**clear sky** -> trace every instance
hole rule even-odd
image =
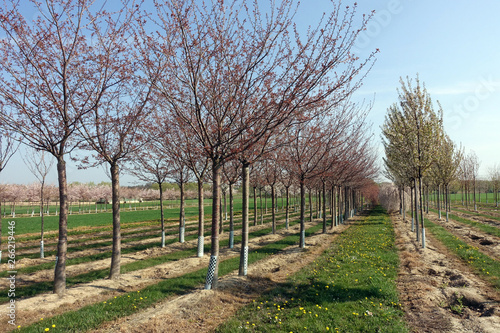
[[[486,177],[488,168],[495,163],[500,163],[500,149],[497,129],[500,124],[500,19],[500,1],[496,0],[442,0],[438,1],[424,0],[362,0],[358,2],[360,14],[375,11],[375,15],[356,47],[362,58],[378,47],[377,61],[361,88],[355,95],[354,100],[374,100],[374,105],[368,119],[373,123],[375,145],[380,148],[380,162],[383,152],[380,142],[380,130],[387,108],[396,101],[400,77],[416,77],[417,73],[434,101],[440,101],[444,111],[445,130],[455,142],[463,145],[467,152],[474,149],[481,163],[480,175]],[[27,183],[35,181],[18,154],[0,175],[0,183]],[[314,24],[314,20],[324,11],[328,11],[331,5],[329,0],[303,0],[300,6],[298,18],[302,24]],[[94,182],[109,181],[102,168],[87,170],[77,170],[77,166],[68,161],[68,181]],[[122,185],[131,185],[135,182],[132,177],[123,175]],[[55,165],[49,178],[49,183],[57,183]],[[355,1],[343,1],[345,6]]]

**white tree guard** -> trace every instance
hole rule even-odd
[[[44,242],[42,239],[40,242],[40,258],[44,258]]]
[[[197,250],[197,256],[199,257],[203,257],[204,255],[204,237],[202,236],[198,236]]]
[[[229,248],[232,249],[234,248],[234,231],[232,230],[230,230],[229,241]]]
[[[166,231],[162,230],[161,239],[161,247],[164,248],[165,246],[165,232]]]
[[[180,230],[180,243],[184,243],[185,241],[185,227],[181,227]]]

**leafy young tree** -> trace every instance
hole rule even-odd
[[[415,194],[415,211],[420,211],[422,246],[425,247],[425,232],[423,214],[423,197],[422,178],[433,163],[439,146],[439,141],[443,134],[442,127],[442,110],[434,111],[431,99],[424,86],[420,84],[419,77],[415,81],[415,86],[412,80],[407,77],[406,81],[400,78],[401,88],[399,92],[399,104],[395,104],[389,108],[383,127],[384,145],[390,154],[386,157],[391,166],[404,164],[414,182]],[[417,239],[419,239],[420,233],[417,228]],[[417,227],[419,216],[417,214]]]

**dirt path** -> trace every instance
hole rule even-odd
[[[130,291],[137,290],[158,282],[166,277],[173,278],[208,266],[209,255],[205,254],[204,258],[192,257],[147,268],[120,275],[119,279],[115,280],[101,279],[67,289],[66,295],[61,298],[54,294],[42,294],[31,298],[15,301],[18,312],[16,318],[20,325],[25,326],[37,321],[44,317],[50,317],[70,310],[74,310],[90,304],[106,300]],[[298,232],[299,225],[295,225],[288,230],[281,229],[274,235],[270,234],[257,238],[249,239],[250,248],[255,249],[277,240],[288,234]],[[196,245],[197,239],[181,244],[171,245],[163,249],[159,248],[149,249],[133,255],[136,261],[140,257],[151,257],[154,252],[158,252],[182,250]],[[240,255],[238,247],[234,249],[223,248],[220,254],[221,258],[228,258]],[[250,227],[251,232],[269,226],[267,225]],[[306,227],[310,227],[314,224],[307,223]],[[209,243],[210,236],[204,240]],[[221,239],[228,236],[226,232]],[[121,258],[124,264],[124,259],[127,255]],[[94,262],[87,265],[95,265]]]
[[[495,259],[500,260],[500,238],[483,232],[463,223],[457,222],[450,218],[447,223],[445,217],[439,220],[437,214],[431,213],[427,216],[431,221],[442,226],[452,233],[460,238],[464,241],[476,247],[485,254]]]
[[[401,302],[406,313],[406,319],[415,332],[450,332],[454,333],[475,332],[500,332],[500,295],[494,288],[475,275],[462,261],[452,254],[428,233],[426,249],[422,249],[411,230],[410,221],[403,222],[400,216],[392,216],[393,223],[396,231],[396,244],[400,252],[400,269],[398,281]]]
[[[240,277],[236,271],[219,279],[219,289],[215,291],[199,289],[189,294],[171,298],[133,315],[105,324],[94,332],[180,332],[184,333],[195,332],[210,332],[222,323],[235,314],[237,310],[253,301],[263,293],[274,288],[280,283],[286,282],[287,276],[296,272],[313,261],[326,250],[334,239],[347,228],[349,224],[336,227],[332,230],[328,229],[328,234],[316,234],[306,239],[306,250],[302,250],[295,246],[289,247],[282,252],[250,265],[247,277]]]

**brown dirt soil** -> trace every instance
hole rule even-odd
[[[450,219],[447,223],[445,217],[439,220],[437,214],[431,213],[427,217],[433,222],[442,226],[455,235],[462,239],[463,241],[476,247],[485,254],[495,259],[500,260],[500,238],[486,233],[471,226]]]
[[[199,269],[208,265],[209,255],[205,254],[204,258],[193,257],[171,262],[124,274],[115,280],[103,279],[68,288],[64,297],[60,298],[55,294],[42,294],[26,299],[16,301],[17,312],[16,321],[20,326],[26,326],[45,317],[49,317],[72,310],[78,309],[86,305],[104,301],[114,296],[118,296],[124,293],[141,289],[147,286],[158,282],[166,277],[173,278]],[[139,253],[122,256],[122,264],[129,260],[134,261],[148,257],[160,255],[196,246],[197,240],[182,243],[177,243],[164,248],[158,248],[148,249]],[[296,225],[287,230],[280,229],[275,236],[271,234],[249,240],[250,248],[255,249],[277,240],[289,233],[297,233],[300,226]],[[239,248],[231,249],[225,248],[220,250],[222,260],[239,255]],[[250,227],[250,232],[270,226],[265,224]],[[94,268],[96,262],[82,265],[88,270],[90,267]],[[110,259],[105,259],[102,264],[107,268],[110,264]],[[47,271],[48,279],[53,278],[53,272]],[[223,239],[228,237],[228,233],[223,233],[220,238]],[[210,236],[205,238],[205,242],[210,242]],[[80,266],[79,270],[84,269]],[[310,226],[313,224],[305,224]]]
[[[415,332],[450,332],[454,333],[475,332],[500,332],[500,294],[490,285],[475,275],[461,260],[451,253],[440,243],[433,238],[431,234],[426,235],[426,248],[422,249],[411,229],[409,221],[404,222],[400,216],[393,215],[392,218],[396,234],[396,244],[400,252],[400,270],[398,280],[398,286],[401,302],[406,313],[406,320]]]
[[[491,225],[496,227],[500,227],[500,221],[490,218],[483,216],[479,216],[462,212],[460,211],[454,210],[454,208],[452,208],[452,214],[454,214],[460,217],[472,220],[478,222]],[[480,213],[493,216],[494,217],[500,217],[500,213],[496,213],[489,211],[477,211]],[[457,208],[465,210],[465,208],[459,207]]]
[[[291,246],[279,254],[267,258],[249,266],[248,277],[240,277],[236,271],[219,279],[218,290],[209,290],[199,289],[188,294],[168,299],[136,314],[105,324],[95,332],[180,332],[184,333],[193,332],[210,332],[235,314],[237,310],[253,301],[265,292],[273,289],[280,283],[285,282],[288,275],[296,272],[313,261],[326,250],[334,239],[344,230],[348,227],[349,223],[335,228],[332,232],[329,228],[327,234],[317,234],[306,239],[306,250],[302,250],[295,246]]]

